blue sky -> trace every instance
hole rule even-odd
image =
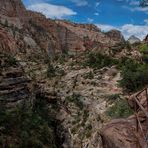
[[[102,29],[103,31],[107,31],[111,29],[117,29],[121,31],[124,35],[126,39],[127,38],[131,35],[135,35],[140,38],[143,39],[146,34],[148,34],[148,7],[143,8],[139,7],[139,0],[23,0],[24,5],[25,3],[26,8],[35,11],[42,12],[46,17],[51,18],[66,19],[70,20],[74,22],[83,23],[92,23],[96,25]]]

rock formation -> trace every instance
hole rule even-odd
[[[28,106],[32,106],[33,104],[33,88],[30,79],[25,76],[22,67],[16,62],[14,58],[9,55],[0,52],[0,105],[4,105],[5,106],[9,109],[16,108],[14,107],[24,105]]]
[[[10,52],[14,54],[16,51],[17,47],[14,39],[11,34],[6,31],[5,29],[1,28],[0,29],[0,49],[1,53],[2,51],[9,52]]]
[[[139,43],[141,42],[141,40],[133,35],[129,37],[128,41],[130,44]]]
[[[148,35],[147,35],[144,40],[144,42],[148,44]]]
[[[125,40],[123,36],[120,31],[116,30],[111,30],[106,33],[107,35],[107,37],[108,35],[112,42],[112,40],[113,40],[119,43],[121,43],[125,42]]]
[[[66,21],[58,20],[55,21],[47,18],[41,14],[26,10],[24,6],[21,1],[22,0],[7,0],[5,1],[1,1],[0,4],[1,11],[0,12],[0,18],[1,24],[0,29],[2,26],[6,26],[7,31],[14,35],[15,36],[15,40],[17,44],[18,48],[17,52],[22,50],[26,52],[27,53],[31,51],[31,53],[35,51],[34,47],[40,53],[45,52],[49,54],[59,52],[77,51],[78,50],[82,51],[89,50],[104,48],[105,49],[116,44],[124,41],[124,39],[120,32],[114,30],[105,34],[101,32],[99,28],[98,29],[95,25],[89,24],[78,24]],[[24,38],[23,40],[21,39]]]

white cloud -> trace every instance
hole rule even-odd
[[[133,6],[137,6],[141,3],[139,1],[135,0],[131,0],[131,2],[129,4]]]
[[[69,0],[74,3],[78,6],[84,6],[88,5],[88,2],[85,0]]]
[[[64,6],[53,5],[48,3],[36,3],[38,4],[33,4],[27,7],[27,9],[34,11],[43,13],[47,18],[58,18],[60,19],[65,17],[68,16],[76,15],[77,13],[73,11],[74,10],[68,8]]]
[[[101,27],[101,30],[106,32],[113,29],[117,29],[117,28],[111,25],[103,24],[96,24],[100,29]]]
[[[148,26],[146,25],[140,25],[126,24],[122,26],[118,27],[112,26],[110,25],[98,24],[96,25],[104,31],[108,31],[112,29],[116,29],[121,31],[125,38],[126,39],[127,39],[132,35],[134,35],[142,40],[143,40],[148,33]]]
[[[127,25],[123,25],[120,30],[122,30],[120,31],[124,34],[125,38],[127,38],[132,35],[134,35],[141,39],[145,39],[144,38],[148,33],[148,26],[144,25],[140,25],[126,24]]]
[[[87,20],[90,24],[91,23],[95,20],[91,18],[87,18]]]
[[[100,2],[96,2],[95,5],[95,7],[98,7],[100,4]]]
[[[137,7],[139,6],[133,7],[123,6],[123,8],[127,9],[133,12],[137,11],[141,12],[139,11],[143,12],[148,13],[148,7]]]
[[[148,24],[148,19],[145,19],[144,22],[147,26]]]
[[[97,12],[95,12],[94,15],[99,16],[99,13]]]

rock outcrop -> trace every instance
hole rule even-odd
[[[129,36],[128,42],[131,44],[140,43],[142,41],[140,39],[133,35],[130,37]]]
[[[148,35],[147,35],[144,40],[144,42],[148,44]]]
[[[11,35],[12,34],[8,33],[5,29],[0,28],[0,51],[3,52],[1,51],[10,52],[14,54],[16,51],[17,47],[14,39]]]
[[[123,36],[120,31],[116,30],[111,30],[106,33],[106,34],[110,39],[119,43],[121,43],[125,42],[125,40]]]
[[[24,6],[20,0],[3,0],[5,1],[1,0],[0,3],[0,15],[2,15],[10,17],[15,17],[22,16],[22,15],[25,11],[25,7]]]
[[[4,105],[5,106],[9,109],[14,108],[17,106],[20,106],[25,104],[27,106],[32,106],[33,100],[33,95],[32,91],[33,87],[32,88],[31,80],[24,75],[24,72],[21,66],[16,62],[14,58],[10,56],[0,52],[0,105]]]

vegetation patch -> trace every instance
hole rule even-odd
[[[99,52],[91,52],[88,54],[88,58],[86,62],[86,65],[93,68],[102,68],[106,66],[111,66],[118,63],[119,62],[115,59],[108,57],[110,56],[100,54]]]
[[[142,60],[146,63],[148,64],[148,44],[142,44],[140,47],[140,51],[142,54]]]
[[[26,147],[35,148],[42,148],[46,147],[55,148],[57,147],[55,140],[54,127],[56,125],[56,121],[48,115],[48,109],[46,105],[48,103],[44,102],[40,97],[35,103],[35,104],[32,110],[27,108],[24,106],[20,108],[16,108],[15,110],[11,111],[6,111],[1,105],[0,112],[0,147],[17,148],[28,148]]]
[[[106,114],[112,118],[124,118],[128,117],[133,114],[133,112],[131,108],[129,107],[128,102],[124,99],[119,99],[115,101],[115,104],[106,111]]]
[[[148,64],[141,64],[133,60],[127,60],[123,66],[122,66],[121,70],[121,74],[122,78],[119,82],[121,87],[122,87],[126,90],[130,92],[138,91],[138,90],[143,88],[144,86],[148,84]]]
[[[75,104],[75,105],[81,109],[83,109],[84,106],[82,100],[82,96],[79,94],[73,93],[73,95],[71,96],[67,96],[65,99],[65,101],[66,103],[71,102]]]

